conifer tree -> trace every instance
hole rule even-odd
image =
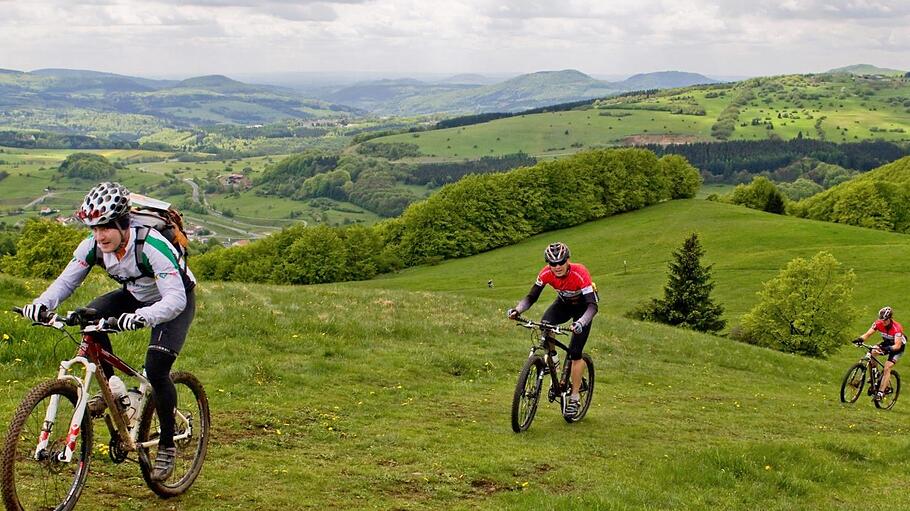
[[[697,234],[693,233],[673,255],[674,259],[668,264],[668,282],[664,289],[664,297],[653,299],[632,315],[639,318],[706,332],[715,332],[724,328],[726,322],[721,318],[723,307],[712,302],[710,294],[714,287],[710,274],[711,266],[703,267],[699,259],[705,254],[698,239]]]

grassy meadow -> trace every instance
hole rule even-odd
[[[176,368],[194,371],[206,385],[213,415],[213,434],[206,466],[195,486],[184,496],[163,503],[144,487],[135,464],[116,465],[97,455],[79,509],[157,510],[312,509],[509,509],[700,510],[704,509],[837,510],[867,505],[874,492],[907,485],[910,405],[902,397],[891,412],[878,411],[866,397],[850,407],[838,403],[840,379],[862,352],[846,347],[828,360],[807,359],[742,344],[727,339],[623,319],[621,313],[661,290],[670,253],[691,230],[699,233],[707,252],[704,262],[715,263],[716,296],[732,321],[755,302],[754,290],[790,258],[826,249],[858,273],[856,329],[864,329],[881,303],[892,303],[899,322],[909,307],[901,292],[909,280],[905,252],[910,238],[900,235],[771,215],[723,204],[689,200],[671,202],[533,238],[520,244],[469,258],[408,270],[368,282],[296,287],[204,282],[199,285],[197,318]],[[509,427],[509,410],[515,379],[532,339],[504,318],[504,311],[526,292],[541,264],[541,249],[550,239],[562,239],[592,271],[603,300],[588,347],[596,362],[597,382],[592,408],[584,421],[568,426],[553,405],[542,403],[530,431],[516,435]],[[54,373],[56,362],[73,350],[52,331],[31,328],[21,319],[0,311],[0,368],[8,382],[0,392],[0,417],[8,417],[27,388]],[[0,277],[0,309],[21,304],[38,294],[47,282]],[[118,353],[138,364],[145,349],[147,331],[115,337]],[[63,308],[77,306],[115,285],[95,273]],[[889,504],[897,510],[910,506],[906,492],[890,491]],[[554,295],[549,290],[529,315],[537,318]],[[96,444],[107,440],[102,423],[96,421]]]

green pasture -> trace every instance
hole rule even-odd
[[[710,140],[710,127],[715,120],[705,116],[677,115],[658,111],[589,109],[585,110],[516,116],[476,125],[385,137],[374,140],[384,142],[400,142],[417,144],[423,154],[442,159],[464,159],[515,153],[521,151],[537,157],[554,157],[597,147],[621,145],[627,137],[638,135],[651,137],[655,140],[664,137],[690,136],[694,140]],[[621,117],[619,112],[631,114]]]
[[[789,261],[796,257],[808,258],[823,250],[829,251],[842,263],[856,272],[855,302],[862,314],[853,319],[853,327],[860,333],[866,330],[880,307],[887,303],[910,314],[910,302],[904,290],[910,283],[910,262],[901,255],[910,249],[910,236],[824,222],[811,221],[761,212],[743,207],[695,199],[666,202],[640,210],[533,237],[521,243],[472,257],[446,261],[434,266],[415,268],[350,285],[371,288],[397,288],[411,291],[426,290],[502,300],[503,307],[510,307],[527,293],[543,264],[542,251],[548,243],[561,240],[570,246],[574,260],[587,266],[599,290],[601,311],[620,316],[640,302],[661,295],[671,254],[691,232],[696,232],[706,252],[703,263],[713,265],[716,300],[724,306],[729,329],[757,302],[756,292]],[[552,295],[548,289],[536,311],[541,314]],[[486,282],[494,279],[494,289],[488,289]]]
[[[839,510],[865,506],[882,483],[897,489],[909,483],[910,405],[903,397],[888,413],[875,409],[867,397],[848,407],[837,399],[841,378],[861,352],[847,346],[828,360],[809,359],[746,345],[723,338],[623,319],[621,312],[661,289],[669,254],[691,230],[698,231],[714,269],[718,297],[732,319],[755,302],[754,290],[790,258],[826,249],[858,272],[856,329],[864,329],[881,303],[890,302],[899,313],[910,308],[901,295],[907,279],[906,236],[776,216],[722,204],[692,200],[676,201],[537,237],[515,246],[365,282],[299,287],[203,282],[198,286],[197,318],[175,368],[194,371],[206,385],[215,426],[205,467],[195,486],[183,496],[163,503],[144,487],[135,464],[115,465],[98,452],[79,509],[174,510],[372,509]],[[583,422],[566,425],[554,405],[542,403],[530,431],[519,435],[510,431],[509,410],[516,377],[532,339],[504,318],[505,310],[526,292],[541,264],[541,248],[551,239],[563,239],[593,272],[603,301],[587,349],[594,358],[597,374],[593,405]],[[0,313],[0,368],[8,382],[0,392],[0,417],[8,417],[27,388],[55,373],[57,361],[74,350],[51,331],[32,328],[11,313]],[[48,282],[0,277],[0,309],[34,298]],[[116,336],[116,351],[138,365],[144,353],[147,331]],[[62,309],[76,306],[117,285],[95,273]],[[890,491],[887,504],[896,510],[910,506],[906,492]],[[549,290],[528,316],[537,317],[553,296]],[[105,427],[96,420],[96,443],[106,443]]]

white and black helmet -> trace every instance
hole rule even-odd
[[[545,250],[545,260],[548,264],[563,263],[570,257],[570,252],[568,247],[563,242],[556,242],[549,244]]]
[[[886,320],[891,319],[893,315],[893,311],[891,307],[890,306],[886,306],[882,308],[881,308],[878,316],[880,320]]]
[[[89,191],[75,216],[87,226],[92,227],[111,223],[119,219],[129,212],[130,191],[118,183],[112,182],[105,182],[96,186]]]

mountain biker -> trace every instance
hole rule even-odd
[[[36,322],[40,321],[78,288],[95,265],[102,266],[111,277],[122,284],[121,288],[93,299],[87,306],[97,310],[100,316],[117,318],[117,329],[121,331],[152,327],[150,340],[145,359],[145,370],[154,392],[160,427],[159,447],[152,473],[153,480],[164,481],[173,473],[176,454],[176,447],[173,439],[175,426],[176,389],[170,378],[170,370],[184,342],[195,312],[194,277],[188,268],[180,270],[179,254],[172,244],[157,230],[131,224],[129,191],[118,183],[104,182],[89,191],[75,216],[91,229],[91,234],[78,245],[71,260],[53,283],[32,303],[23,307],[23,315]],[[96,395],[89,402],[89,410],[93,416],[101,416],[106,406],[102,396]],[[93,338],[106,350],[114,353],[107,333],[92,333]],[[114,367],[104,362],[101,367],[108,379],[114,375]],[[142,247],[138,254],[137,245]]]
[[[877,331],[881,333],[882,342],[871,351],[875,355],[888,354],[888,360],[884,365],[884,370],[880,385],[875,395],[875,401],[881,401],[890,381],[890,374],[893,367],[903,355],[906,345],[906,338],[900,323],[893,320],[893,309],[888,305],[879,310],[878,318],[866,333],[856,338],[853,342],[857,344],[862,344]]]
[[[543,289],[548,284],[557,291],[557,297],[544,313],[541,321],[556,325],[572,319],[571,329],[573,333],[569,347],[569,357],[571,361],[571,393],[564,411],[565,416],[573,417],[578,413],[580,397],[579,393],[582,376],[586,368],[586,364],[582,358],[584,346],[590,333],[592,320],[598,310],[598,297],[595,286],[586,267],[581,264],[569,262],[570,254],[569,248],[563,242],[556,242],[548,245],[544,252],[546,265],[539,273],[536,281],[527,295],[512,309],[507,312],[509,318],[514,319],[527,310],[538,300]]]

